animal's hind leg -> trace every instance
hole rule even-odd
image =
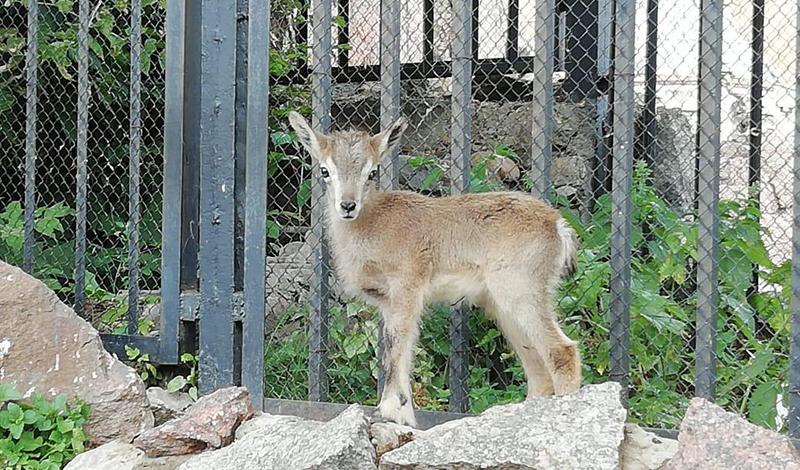
[[[494,317],[496,322],[517,355],[523,367],[527,380],[527,397],[552,395],[554,391],[551,375],[538,351],[532,343],[530,336],[516,323],[514,310],[501,299],[500,304],[505,306],[505,311],[499,311],[499,305],[492,299],[487,299],[481,304]]]
[[[543,365],[550,375],[553,392],[557,395],[572,393],[580,388],[581,380],[581,364],[576,342],[565,335],[558,324],[552,306],[551,296],[546,288],[538,288],[534,285],[523,286],[520,281],[508,281],[515,278],[507,275],[503,282],[499,282],[490,290],[493,300],[498,304],[496,314],[504,331],[513,332],[508,336],[516,335],[522,338],[521,348],[527,347],[538,352],[538,357],[531,354],[529,361],[532,370],[536,370],[537,365]],[[549,387],[544,387],[534,384],[529,384],[529,397],[540,391],[548,391]],[[516,278],[526,281],[523,276]]]

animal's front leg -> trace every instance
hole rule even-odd
[[[383,337],[384,345],[384,353],[383,362],[385,370],[385,381],[378,410],[381,417],[397,423],[414,427],[416,423],[413,408],[412,392],[410,382],[411,367],[413,360],[413,348],[418,336],[418,323],[422,309],[422,302],[416,301],[397,303],[387,311],[382,312],[384,321]]]

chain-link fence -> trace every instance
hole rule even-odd
[[[132,14],[129,2],[92,2],[87,11],[86,97],[82,117],[79,112],[80,21],[78,1],[35,2],[9,1],[0,10],[2,67],[0,101],[0,142],[3,168],[0,186],[0,206],[2,225],[1,258],[30,269],[68,300],[76,300],[75,263],[85,265],[84,302],[78,302],[78,310],[108,331],[126,331],[130,254],[137,257],[139,295],[134,295],[141,307],[152,304],[159,287],[164,61],[164,8],[159,2],[147,2],[139,9],[140,29],[131,29]],[[133,221],[139,232],[137,250],[129,249],[129,205],[133,200],[141,209],[140,218]],[[131,34],[140,37],[139,70],[131,70]],[[76,233],[80,225],[85,225],[85,248],[76,251]],[[151,331],[155,323],[150,318],[132,327],[144,333]],[[85,149],[85,168],[77,162],[80,147]]]
[[[580,231],[583,244],[579,274],[562,286],[560,306],[569,335],[581,341],[587,381],[618,380],[628,383],[632,418],[651,426],[676,427],[691,396],[716,394],[717,401],[761,424],[784,430],[787,425],[791,277],[789,260],[793,86],[796,10],[793,5],[740,2],[724,6],[714,2],[661,5],[656,1],[491,1],[473,2],[468,12],[451,2],[388,2],[332,1],[332,85],[330,95],[318,96],[316,112],[324,113],[329,98],[333,128],[359,127],[376,132],[401,114],[411,122],[400,156],[383,175],[384,185],[436,195],[462,190],[517,189],[547,192]],[[469,329],[449,323],[447,306],[432,308],[423,325],[414,372],[415,402],[423,408],[480,411],[490,404],[524,397],[525,380],[521,369],[494,325],[475,312],[469,316]],[[326,326],[332,340],[314,353],[328,357],[329,400],[374,402],[379,369],[374,355],[379,343],[376,314],[367,307],[338,298],[334,282],[328,307],[332,323],[311,329],[324,336]],[[308,368],[295,355],[306,347],[305,318],[292,303],[286,322],[273,334],[267,355],[268,369],[277,375],[266,383],[277,397],[304,397]],[[459,188],[464,155],[471,161],[467,185]],[[466,51],[470,81],[460,81]],[[469,392],[454,398],[458,385]],[[272,277],[285,275],[272,264]],[[294,382],[294,395],[285,388]]]
[[[627,384],[631,418],[651,427],[676,427],[691,396],[707,396],[758,424],[788,430],[789,378],[792,302],[793,172],[797,6],[774,0],[659,2],[655,0],[485,0],[477,2],[374,0],[273,0],[271,20],[266,294],[265,397],[376,404],[380,379],[380,319],[372,306],[345,297],[335,279],[323,239],[323,191],[310,158],[298,146],[285,118],[291,109],[305,113],[318,130],[354,127],[377,132],[402,115],[410,122],[400,152],[381,173],[381,186],[440,196],[467,191],[520,190],[547,196],[575,227],[581,237],[579,272],[559,288],[559,312],[567,335],[580,341],[586,383],[613,379]],[[160,309],[161,243],[166,68],[166,1],[86,2],[87,47],[80,53],[79,2],[6,2],[0,13],[0,258],[29,267],[68,300],[75,302],[75,266],[81,264],[80,236],[81,129],[86,130],[85,243],[85,299],[77,308],[105,331],[155,334]],[[423,322],[413,370],[413,400],[420,409],[474,411],[525,397],[525,374],[496,326],[479,311],[448,305],[431,306]],[[180,242],[183,292],[197,290],[197,225],[182,223]],[[88,103],[79,101],[81,55],[87,59]],[[177,306],[186,325],[195,320],[186,301]],[[185,83],[200,77],[187,61]],[[200,144],[186,136],[187,156]],[[200,181],[189,165],[184,180]],[[238,264],[236,290],[246,282]],[[185,29],[199,28],[187,13]]]

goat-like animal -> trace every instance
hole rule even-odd
[[[581,385],[581,365],[577,345],[560,330],[554,310],[554,292],[563,275],[576,271],[577,235],[556,209],[530,195],[517,192],[497,192],[433,198],[406,191],[380,191],[376,172],[380,161],[397,147],[407,124],[402,119],[375,136],[359,131],[336,132],[326,135],[313,131],[303,117],[293,111],[288,117],[302,145],[318,163],[320,174],[326,184],[327,232],[336,273],[346,291],[377,307],[383,317],[385,383],[378,409],[381,417],[401,424],[415,426],[410,377],[419,320],[427,303],[456,302],[460,299],[481,307],[493,317],[521,360],[528,382],[528,397],[575,392]]]

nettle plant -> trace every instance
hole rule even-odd
[[[66,395],[60,395],[50,400],[46,399],[40,394],[33,394],[29,400],[21,401],[23,397],[12,383],[0,383],[0,470],[58,470],[68,463],[73,457],[85,450],[86,435],[83,427],[89,416],[89,406],[83,403],[68,404]]]

